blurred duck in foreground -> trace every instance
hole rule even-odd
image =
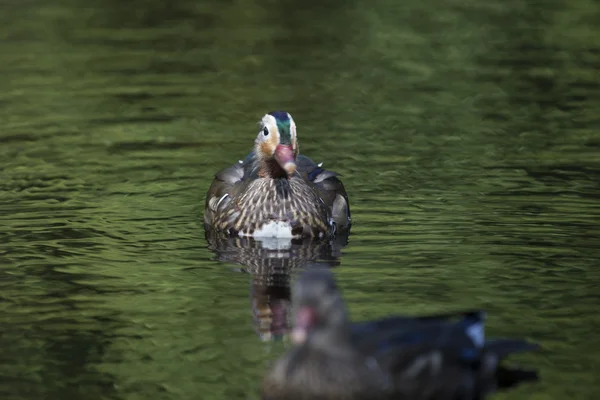
[[[303,274],[293,287],[292,298],[295,320],[291,335],[295,346],[274,364],[263,381],[262,396],[263,400],[367,400],[391,399],[430,400],[467,400],[482,399],[496,390],[509,388],[522,382],[537,380],[537,372],[504,366],[499,363],[511,353],[535,350],[538,346],[525,341],[508,339],[486,340],[484,333],[484,312],[472,311],[453,314],[420,317],[394,316],[380,320],[351,323],[346,308],[330,271],[323,269],[313,269]]]
[[[322,168],[322,163],[318,164],[306,156],[300,155],[295,123],[289,112],[278,111],[265,114],[260,123],[260,129],[254,143],[254,149],[245,159],[217,173],[206,195],[204,219],[205,228],[233,236],[251,237],[306,238],[325,238],[350,229],[351,218],[348,199],[344,186],[335,172]]]

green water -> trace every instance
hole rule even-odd
[[[317,259],[333,264],[354,317],[361,318],[396,312],[417,313],[476,307],[489,309],[489,335],[513,335],[541,342],[544,351],[515,359],[540,369],[542,381],[496,397],[500,399],[598,399],[600,263],[600,4],[592,0],[523,2],[518,0],[340,1],[241,0],[215,1],[22,0],[0,4],[0,399],[117,399],[121,400],[258,399],[257,389],[265,367],[284,349],[285,341],[266,341],[270,327],[259,327],[252,317],[266,307],[285,312],[289,269]],[[328,248],[296,248],[280,257],[276,252],[230,244],[208,244],[202,228],[202,203],[214,172],[244,156],[251,148],[261,115],[274,109],[288,110],[296,119],[302,152],[342,174],[350,198],[354,224],[348,243]]]

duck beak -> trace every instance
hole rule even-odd
[[[287,173],[288,177],[294,174],[296,170],[296,165],[293,150],[291,145],[285,145],[279,144],[276,148],[274,153],[274,157],[277,162]]]
[[[316,315],[312,309],[308,307],[302,307],[296,312],[295,319],[295,323],[291,333],[290,337],[293,343],[297,345],[301,344],[305,342],[309,331],[315,323],[316,319]]]

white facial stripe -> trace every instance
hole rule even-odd
[[[296,138],[296,126],[295,122],[292,117],[288,112],[287,114],[290,121],[290,133],[293,141],[294,140],[295,142]]]
[[[271,135],[276,135],[278,143],[280,139],[280,135],[277,126],[276,118],[269,114],[266,114],[262,119],[262,121],[263,125],[267,127]]]

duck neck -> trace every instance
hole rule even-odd
[[[263,160],[259,161],[259,168],[258,175],[263,178],[267,178],[278,179],[287,178],[287,174],[285,170],[273,159],[269,159],[267,160]]]

